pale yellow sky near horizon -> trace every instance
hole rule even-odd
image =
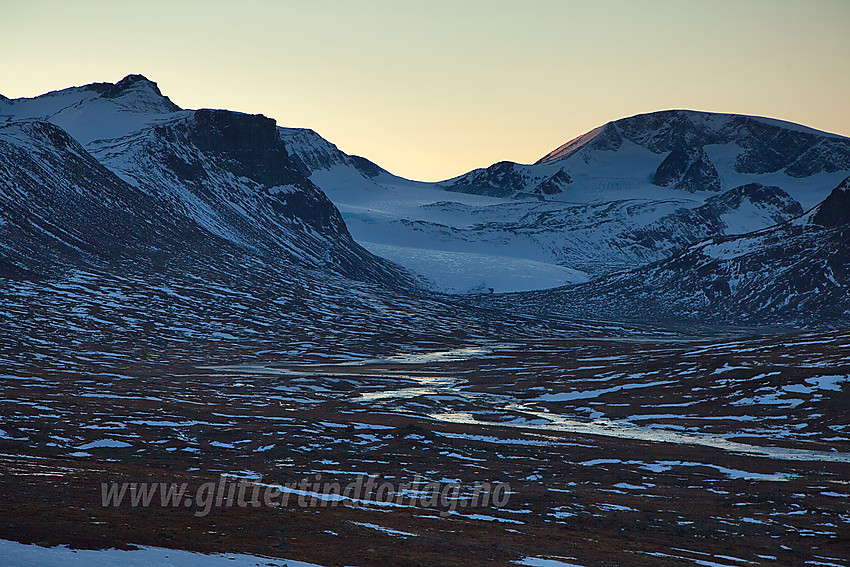
[[[570,139],[611,120],[643,112],[679,108],[768,116],[850,136],[850,0],[579,1],[533,0],[442,0],[410,2],[400,0],[224,1],[153,0],[130,2],[79,0],[74,2],[0,0],[0,94],[13,98],[94,82],[113,81],[137,72],[158,83],[163,93],[184,108],[212,107],[266,114],[285,126],[312,128],[346,152],[365,156],[393,173],[419,180],[442,180],[502,160],[530,163]]]

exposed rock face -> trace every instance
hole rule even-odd
[[[554,195],[564,192],[567,186],[573,182],[572,178],[566,171],[560,170],[548,179],[542,182],[534,188],[532,192],[537,194]]]
[[[284,143],[291,160],[305,176],[309,178],[315,174],[332,174],[341,175],[350,181],[370,184],[378,176],[395,177],[376,164],[365,158],[359,156],[346,154],[330,142],[326,140],[313,130],[300,128],[290,128],[278,127],[278,135]]]
[[[385,171],[382,168],[373,162],[360,156],[352,155],[348,156],[356,169],[366,177],[371,178],[376,177]]]
[[[850,150],[843,139],[824,139],[803,153],[789,166],[784,170],[788,175],[798,178],[804,178],[822,172],[830,173],[847,169],[850,164]]]
[[[598,135],[594,138],[590,144],[591,148],[596,151],[601,151],[612,152],[620,149],[623,142],[623,138],[618,127],[615,123],[609,123],[604,126]]]
[[[234,175],[251,179],[266,186],[294,184],[305,187],[310,186],[291,161],[283,144],[278,137],[275,120],[261,115],[250,115],[221,110],[202,109],[194,112],[191,119],[157,127],[156,132],[166,140],[189,144],[223,165]]]
[[[850,177],[840,184],[818,207],[811,221],[819,226],[838,228],[846,228],[850,223]]]
[[[780,223],[800,215],[804,212],[800,204],[784,191],[777,186],[767,186],[757,183],[752,183],[740,186],[715,197],[708,199],[703,207],[713,209],[719,215],[728,213],[739,208],[743,203],[747,202],[756,207],[766,210],[770,210],[771,219],[776,223]]]
[[[447,190],[494,197],[508,197],[525,188],[529,177],[512,162],[504,161],[495,164],[485,169],[478,169],[465,175],[455,183],[448,183],[444,186]]]
[[[715,168],[702,148],[677,149],[671,151],[657,169],[653,177],[653,183],[660,186],[671,187],[692,192],[701,191],[719,191],[721,187],[719,176]]]

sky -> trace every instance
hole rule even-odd
[[[417,0],[200,1],[0,0],[0,94],[15,98],[93,82],[116,82],[129,73],[139,73],[158,83],[162,91],[183,108],[223,108],[271,116],[283,126],[312,128],[346,152],[364,156],[400,176],[429,181],[444,179],[503,160],[531,163],[565,142],[611,120],[646,112],[676,108],[770,116],[850,137],[850,0],[589,0]]]

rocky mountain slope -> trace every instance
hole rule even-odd
[[[428,331],[452,336],[459,321],[466,321],[464,332],[480,333],[487,318],[421,296],[404,269],[371,255],[352,240],[337,209],[289,158],[272,119],[224,111],[180,111],[146,79],[130,77],[116,84],[73,88],[30,100],[0,101],[0,199],[0,319],[4,328],[22,330],[3,334],[0,360],[5,370],[39,367],[45,372],[101,362],[203,359],[265,344],[267,349],[309,351],[321,343],[328,353],[368,343],[375,349]]]
[[[162,218],[162,211],[153,199],[127,185],[95,159],[63,130],[52,124],[39,121],[0,122],[0,259],[3,276],[43,273],[56,263],[74,264],[94,259],[108,260],[146,248],[150,254],[173,247],[176,243],[170,239],[174,228],[163,222],[154,224],[152,220]]]
[[[850,178],[847,178],[813,209],[791,220],[748,234],[712,238],[690,246],[664,260],[635,270],[604,277],[584,285],[511,296],[495,301],[503,306],[520,305],[528,312],[580,315],[624,320],[645,318],[726,324],[732,323],[771,326],[842,327],[850,323]]]

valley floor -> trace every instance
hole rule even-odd
[[[846,565],[850,560],[850,403],[850,332],[712,339],[675,336],[515,340],[446,347],[435,343],[410,345],[390,356],[298,357],[260,356],[249,365],[214,359],[205,364],[115,369],[92,361],[86,371],[24,371],[2,375],[0,459],[0,540],[91,549],[149,546],[207,553],[235,553],[303,561],[320,565],[722,565]],[[188,495],[199,495],[203,484],[241,481],[250,489],[279,485],[292,496],[283,506],[240,504],[227,499],[201,513],[202,500],[190,497],[163,505],[158,494],[149,506],[102,504],[102,483],[186,483]],[[314,489],[320,482],[348,485],[360,477],[390,484],[391,490],[348,500],[331,498]],[[501,501],[475,502],[473,488],[481,483],[504,487]],[[437,504],[422,498],[427,483],[456,488]]]

